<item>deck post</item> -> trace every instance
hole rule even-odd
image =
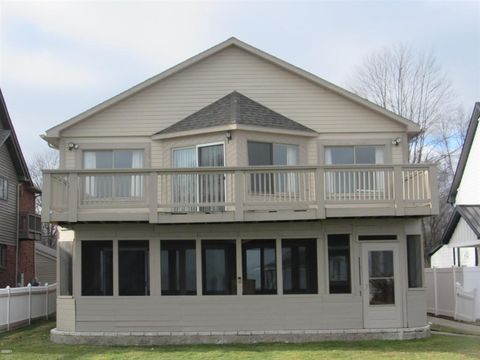
[[[431,208],[432,214],[438,214],[439,212],[439,203],[438,188],[437,169],[436,165],[430,165],[427,173],[428,175],[428,182],[430,193]]]
[[[235,185],[234,183],[235,189],[235,220],[240,222],[244,220],[244,207],[243,209],[245,197],[245,177],[243,171],[236,170],[234,178]]]
[[[394,185],[395,207],[395,212],[397,216],[405,216],[404,195],[404,191],[403,189],[404,183],[402,167],[397,165],[394,168]]]
[[[149,208],[149,223],[158,223],[158,177],[156,172],[151,172],[149,180],[149,187],[146,193],[147,193]]]
[[[317,206],[317,218],[321,219],[325,219],[326,217],[325,204],[325,200],[324,196],[325,192],[324,186],[325,186],[324,176],[325,172],[323,167],[317,167],[315,170],[315,198]]]
[[[78,188],[79,190],[78,173],[70,173],[68,177],[68,218],[69,222],[77,222],[78,199]]]

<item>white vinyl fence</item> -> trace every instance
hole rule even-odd
[[[55,313],[56,309],[56,284],[41,286],[30,286],[30,284],[26,287],[9,288],[11,287],[0,288],[0,331],[3,331],[30,324],[32,320],[42,318],[48,319],[49,316]]]
[[[448,268],[441,268],[425,269],[425,273],[427,293],[427,311],[431,314],[449,316],[459,320],[470,321],[475,321],[480,319],[480,267],[452,267]]]

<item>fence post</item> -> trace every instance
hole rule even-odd
[[[437,281],[437,268],[435,267],[433,268],[434,284],[434,313],[437,317],[438,313],[438,301],[437,286],[438,288]]]
[[[31,297],[32,293],[31,288],[31,283],[28,283],[27,288],[28,286],[28,293],[29,299],[28,304],[29,308],[28,310],[29,326],[31,323]]]
[[[46,293],[46,314],[45,314],[47,321],[48,319],[48,283],[45,283]]]
[[[456,274],[455,267],[456,266],[452,265],[453,287],[453,292],[454,290],[453,298],[454,304],[453,302],[454,308],[454,319],[457,319],[457,310],[458,312],[457,305],[457,289]]]
[[[7,331],[11,330],[10,329],[10,286],[8,286],[6,287],[7,291]]]

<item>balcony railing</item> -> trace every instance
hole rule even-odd
[[[54,170],[44,171],[43,214],[44,221],[64,222],[91,221],[148,221],[152,223],[187,222],[244,221],[289,220],[334,217],[376,216],[431,215],[438,213],[436,169],[429,165],[331,165],[310,167],[304,166],[233,167],[168,169]]]
[[[19,239],[27,239],[40,240],[42,232],[41,223],[41,219],[40,215],[31,213],[19,213]]]

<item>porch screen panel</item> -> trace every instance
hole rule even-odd
[[[408,273],[408,284],[409,288],[421,288],[423,285],[422,277],[423,269],[422,265],[421,236],[419,235],[407,235],[407,251]]]
[[[350,255],[350,234],[335,234],[333,235],[328,235],[328,258],[329,280],[329,293],[333,294],[340,293],[351,293],[351,278]]]
[[[162,295],[196,295],[196,261],[195,240],[161,240],[161,291]]]
[[[113,296],[113,241],[82,241],[82,296]]]
[[[310,294],[317,293],[317,260],[316,239],[293,239],[285,240],[282,240],[282,259],[283,281],[283,294]]]
[[[243,264],[243,295],[256,294],[276,294],[277,292],[276,254],[275,240],[245,240],[242,242]]]
[[[118,257],[119,279],[119,296],[130,296],[132,295],[143,296],[150,294],[149,261],[149,241],[139,240],[120,240],[118,243]]]
[[[203,290],[203,295],[235,295],[237,291],[236,288],[236,240],[202,240],[202,268]]]
[[[178,174],[173,176],[172,181],[172,199],[174,204],[197,204],[197,174]],[[174,149],[172,156],[172,164],[174,168],[193,168],[197,167],[196,148],[190,148]],[[192,212],[197,210],[196,206],[190,206],[177,206],[173,208],[174,212]]]

